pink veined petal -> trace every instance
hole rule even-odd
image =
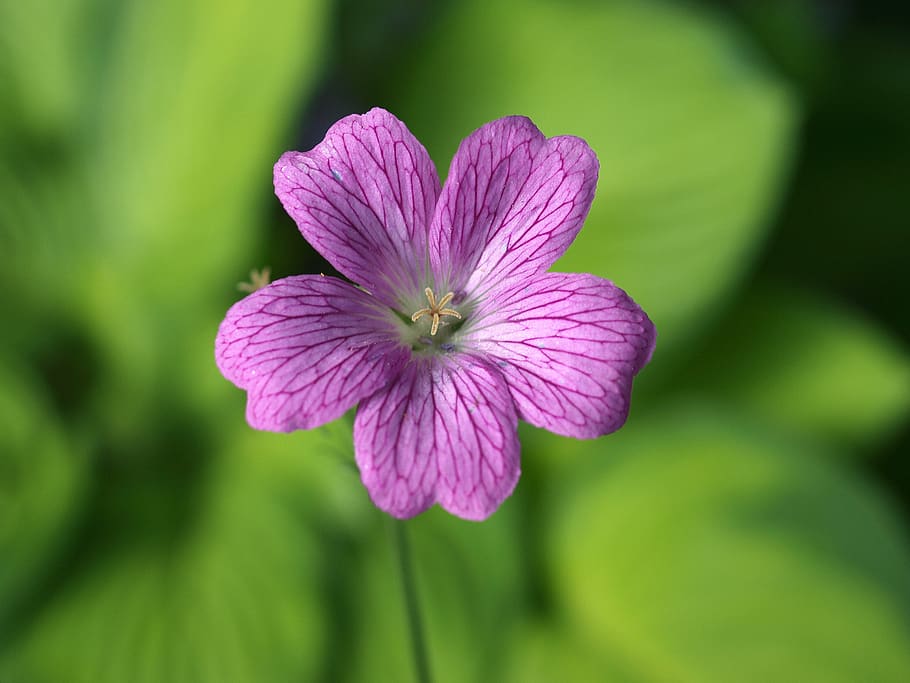
[[[425,283],[427,229],[440,191],[440,183],[435,168],[426,151],[401,121],[385,110],[376,108],[365,114],[348,116],[332,126],[321,143],[309,152],[286,152],[274,167],[275,190],[285,209],[295,221],[304,237],[341,273],[367,289],[384,302],[394,306],[400,294],[420,292]]]
[[[508,278],[529,277],[546,270],[564,253],[579,231],[593,199],[598,173],[598,162],[591,148],[580,138],[567,136],[548,139],[525,117],[512,116],[494,121],[480,128],[463,141],[454,158],[430,227],[430,257],[437,282],[446,289],[480,295]]]
[[[492,358],[507,381],[521,419],[556,433],[577,438],[592,438],[617,430],[625,421],[628,414],[633,378],[650,359],[655,343],[655,329],[649,318],[627,294],[609,281],[587,274],[545,273],[527,283],[514,282],[506,289],[498,291],[482,304],[476,318],[460,342],[466,350],[486,354]]]
[[[370,295],[337,278],[305,275],[278,280],[238,302],[228,312],[218,331],[215,350],[217,365],[225,377],[248,392],[247,419],[253,428],[281,432],[312,428],[337,418],[363,398],[389,383],[407,362],[410,351],[398,343],[389,315]]]
[[[361,403],[356,416],[354,430],[355,451],[363,482],[377,507],[399,518],[413,517],[437,502],[449,512],[465,519],[482,520],[490,516],[513,490],[520,473],[517,420],[512,399],[500,373],[482,359],[462,355],[448,358],[415,358],[388,389],[381,390]]]

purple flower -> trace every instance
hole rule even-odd
[[[376,506],[399,518],[412,517],[436,503],[459,517],[477,520],[487,518],[514,489],[520,473],[517,419],[571,437],[591,438],[617,430],[627,418],[633,376],[650,360],[656,333],[646,314],[620,288],[594,275],[546,272],[576,237],[591,204],[597,179],[598,159],[582,139],[566,136],[547,139],[527,117],[505,117],[481,127],[460,144],[443,187],[425,149],[399,120],[382,109],[339,120],[312,151],[284,153],[273,169],[276,193],[305,238],[353,284],[334,277],[305,275],[283,278],[249,295],[229,309],[216,338],[216,359],[223,376],[248,392],[247,420],[254,428],[280,432],[312,428],[337,418],[359,402],[354,425],[355,456],[365,485]]]

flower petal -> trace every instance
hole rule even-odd
[[[430,256],[437,282],[441,289],[480,294],[509,277],[527,277],[546,270],[562,255],[577,235],[593,199],[598,173],[598,162],[593,152],[582,139],[567,136],[548,139],[525,117],[512,116],[494,121],[480,128],[463,141],[454,158],[430,227]]]
[[[286,152],[274,167],[275,191],[289,215],[294,219],[304,237],[341,273],[367,289],[387,304],[394,305],[402,292],[420,293],[425,283],[426,253],[426,234],[440,190],[438,175],[425,149],[399,119],[378,107],[363,115],[348,116],[332,126],[321,143],[309,152]]]
[[[483,360],[467,356],[445,358],[415,358],[387,390],[381,390],[361,403],[355,420],[354,435],[356,457],[364,483],[376,505],[396,517],[407,518],[422,512],[436,502],[449,512],[466,519],[480,520],[490,516],[513,490],[520,472],[516,413],[507,387],[499,372]]]
[[[406,363],[411,352],[398,342],[389,314],[369,295],[337,278],[318,276],[297,276],[279,280],[241,300],[230,309],[218,332],[215,351],[218,367],[228,380],[248,391],[247,420],[253,428],[281,432],[313,428],[339,417],[361,399],[388,384]]]
[[[497,365],[508,383],[521,419],[559,434],[580,438],[592,438],[614,431],[623,425],[628,414],[633,377],[650,359],[655,343],[655,328],[647,316],[627,294],[607,280],[584,274],[547,273],[534,278],[531,283],[517,282],[486,300],[461,342],[466,350],[495,356]]]

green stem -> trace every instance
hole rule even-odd
[[[414,579],[412,559],[405,522],[390,518],[390,522],[397,553],[410,635],[416,675],[418,683],[431,683],[429,663],[419,606],[416,585]]]

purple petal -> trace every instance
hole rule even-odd
[[[388,311],[366,293],[336,278],[320,276],[297,276],[279,280],[253,293],[233,306],[220,326],[216,340],[216,363],[226,378],[248,392],[247,419],[253,428],[282,432],[315,427],[337,418],[366,396],[389,383],[407,362],[410,352],[398,342]]]
[[[649,361],[655,342],[655,329],[648,317],[626,293],[608,281],[592,275],[548,273],[537,276],[529,284],[518,282],[485,300],[462,341],[465,349],[494,357],[509,386],[521,419],[559,434],[580,438],[592,438],[614,431],[623,425],[628,413],[633,376]]]
[[[363,286],[387,304],[394,305],[399,294],[421,292],[425,278],[427,229],[440,191],[438,175],[426,151],[400,120],[382,109],[374,109],[365,114],[348,116],[332,126],[321,143],[308,153],[286,152],[274,167],[275,191],[289,215],[294,219],[303,235],[335,268],[353,281]]]
[[[507,387],[499,372],[482,360],[468,356],[416,359],[406,367],[396,382],[362,402],[357,413],[354,430],[355,450],[363,481],[375,505],[396,517],[407,518],[422,512],[436,502],[449,512],[466,519],[481,520],[493,513],[514,488],[520,472],[516,413]]]
[[[578,232],[591,205],[597,180],[598,162],[593,152],[583,140],[573,137],[546,138],[528,118],[512,116],[494,121],[480,128],[463,141],[454,158],[430,228],[430,256],[438,284],[446,283],[442,289],[480,294],[508,278],[528,277],[546,270],[563,254]]]

